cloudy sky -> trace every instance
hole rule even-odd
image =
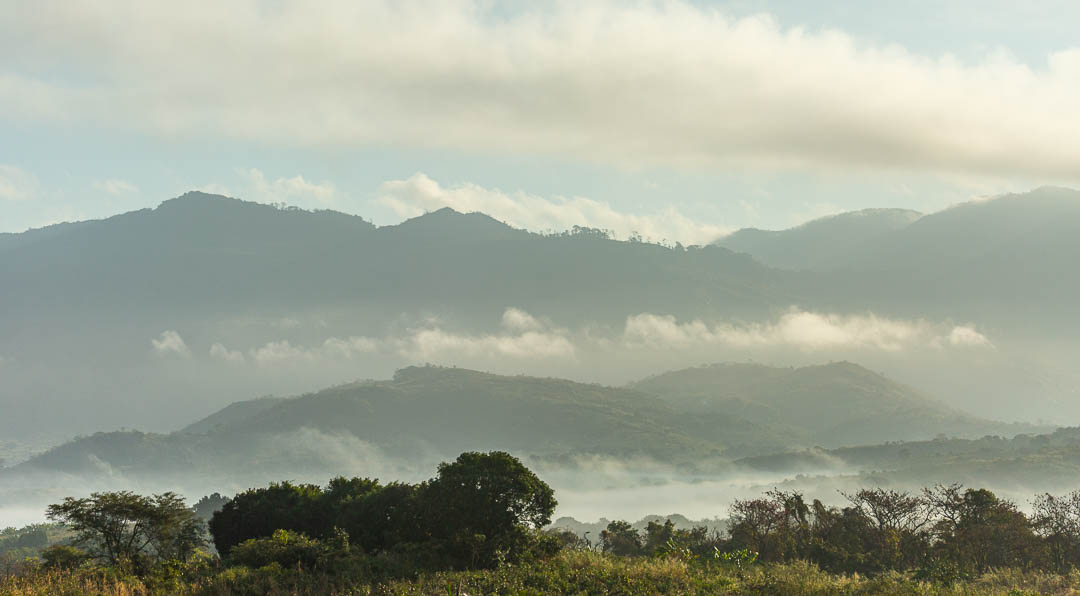
[[[17,231],[60,221],[93,218],[149,206],[195,188],[253,200],[346,211],[386,224],[442,206],[484,211],[517,226],[543,230],[590,225],[672,241],[703,242],[740,226],[784,228],[817,216],[860,207],[896,206],[930,212],[964,200],[1051,184],[1080,186],[1080,43],[1080,3],[954,0],[889,3],[750,0],[727,2],[406,2],[187,1],[96,0],[67,2],[0,0],[0,193],[0,231]]]

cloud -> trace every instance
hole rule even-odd
[[[772,323],[722,324],[710,325],[700,320],[680,323],[672,316],[645,313],[628,317],[623,334],[624,344],[634,347],[692,349],[713,345],[720,345],[745,348],[762,347],[787,347],[807,351],[817,351],[837,349],[870,349],[886,351],[897,351],[912,348],[973,347],[993,347],[988,339],[970,327],[952,327],[932,324],[923,320],[905,321],[869,315],[840,315],[791,310]]]
[[[253,361],[261,365],[271,365],[315,360],[318,356],[316,352],[302,347],[294,346],[287,340],[269,342],[262,346],[251,351],[251,357]]]
[[[505,310],[502,316],[502,326],[511,331],[535,331],[543,329],[544,325],[536,318],[530,314],[520,309],[510,307]]]
[[[220,343],[214,343],[211,347],[209,352],[210,356],[228,363],[236,364],[245,362],[245,358],[242,352],[233,350],[230,350]]]
[[[971,327],[967,326],[958,326],[953,328],[948,337],[948,343],[953,346],[980,347],[994,347],[988,338]]]
[[[312,203],[325,207],[334,203],[338,194],[334,185],[328,182],[320,183],[310,182],[300,175],[289,178],[280,177],[272,181],[267,180],[263,172],[258,169],[252,168],[241,172],[250,187],[250,199],[271,203]]]
[[[406,339],[400,341],[399,354],[409,359],[423,359],[457,357],[562,358],[574,356],[575,351],[573,343],[566,337],[557,333],[530,331],[516,335],[506,334],[474,335],[452,333],[437,328],[417,330]]]
[[[627,238],[636,233],[647,239],[677,241],[689,244],[706,244],[733,230],[725,227],[697,222],[670,207],[654,215],[635,215],[616,211],[607,203],[581,197],[567,198],[545,198],[520,192],[510,194],[472,184],[464,184],[447,189],[421,172],[407,179],[388,181],[381,185],[378,201],[389,207],[402,217],[413,217],[448,206],[460,212],[482,212],[516,227],[539,231],[563,231],[579,226],[610,230],[619,238]]]
[[[158,338],[151,340],[153,350],[156,354],[164,356],[173,355],[188,358],[191,354],[188,347],[179,333],[173,330],[166,330],[161,333]]]
[[[106,179],[108,180],[95,181],[92,185],[94,189],[113,195],[129,194],[138,192],[138,187],[128,181],[117,179]]]
[[[484,2],[326,2],[316,11],[298,0],[269,3],[202,1],[171,3],[102,0],[42,10],[34,3],[14,3],[0,25],[0,51],[6,58],[0,77],[0,110],[7,118],[127,127],[167,136],[208,137],[331,148],[387,145],[544,154],[633,167],[647,166],[805,168],[911,168],[958,172],[1077,177],[1080,152],[1080,48],[1067,48],[1048,55],[1044,66],[1032,68],[996,49],[971,62],[921,55],[896,45],[863,42],[840,30],[783,26],[767,15],[733,18],[721,11],[680,1],[560,3],[508,12]]]
[[[19,201],[30,199],[36,194],[38,185],[36,177],[22,169],[12,165],[0,164],[0,200]]]
[[[255,364],[264,365],[288,364],[332,360],[347,360],[363,354],[376,353],[380,348],[382,342],[367,337],[352,336],[344,338],[329,337],[320,346],[306,346],[294,345],[286,340],[269,342],[257,348],[250,350],[248,356]],[[223,345],[216,355],[212,349],[211,355],[221,358],[226,354],[239,354],[237,361],[244,359],[241,352],[228,352]]]
[[[333,337],[326,339],[322,347],[322,351],[326,354],[330,354],[342,358],[349,359],[357,355],[372,353],[378,350],[379,343],[371,338],[351,336],[343,339]]]
[[[565,358],[574,356],[575,348],[567,330],[555,327],[518,308],[509,308],[504,311],[499,332],[486,334],[458,333],[442,328],[437,320],[429,320],[400,334],[376,338],[360,336],[329,337],[320,344],[312,346],[295,345],[286,340],[273,341],[248,351],[247,358],[258,365],[273,365],[347,360],[367,355],[389,355],[414,360],[437,360],[461,358]],[[211,356],[224,360],[241,361],[244,357],[242,353],[229,350],[219,343],[211,348]]]
[[[412,329],[405,337],[392,340],[399,355],[411,359],[429,359],[470,357],[551,358],[567,358],[575,356],[575,347],[566,329],[553,327],[521,309],[510,307],[505,310],[501,320],[502,332],[489,334],[471,334],[450,332],[439,327],[436,320],[431,326]]]

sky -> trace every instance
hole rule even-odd
[[[864,207],[899,207],[928,212],[964,201],[1048,185],[1080,187],[1080,41],[1073,26],[1080,18],[1077,2],[925,1],[890,3],[747,0],[728,2],[392,2],[196,1],[167,3],[115,0],[65,2],[0,0],[0,233],[146,208],[195,188],[250,200],[356,213],[384,226],[443,206],[481,211],[519,227],[543,231],[586,225],[668,242],[703,243],[740,227],[785,228],[816,217]]]

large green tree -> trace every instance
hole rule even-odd
[[[129,566],[137,573],[144,573],[155,563],[162,560],[186,560],[203,544],[202,523],[185,503],[183,498],[170,492],[152,496],[138,495],[128,491],[95,493],[88,498],[66,498],[62,503],[50,505],[46,513],[50,519],[65,524],[77,534],[73,543],[87,551],[92,557],[110,565]]]
[[[557,502],[552,489],[516,458],[507,453],[497,451],[488,453],[465,452],[453,462],[440,464],[437,477],[423,486],[424,515],[429,521],[426,525],[433,539],[442,541],[452,552],[471,551],[471,563],[485,564],[499,551],[512,556],[519,554],[528,541],[528,530],[536,530],[550,523]]]

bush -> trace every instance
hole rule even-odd
[[[67,570],[77,568],[90,559],[89,553],[73,546],[65,545],[54,545],[43,550],[41,554],[41,558],[45,567],[49,569],[60,569]]]
[[[229,554],[228,560],[230,564],[256,568],[260,568],[275,563],[285,568],[296,568],[315,569],[324,559],[326,550],[320,541],[308,537],[304,534],[287,530],[277,530],[268,538],[257,538],[249,539],[233,547]]]

